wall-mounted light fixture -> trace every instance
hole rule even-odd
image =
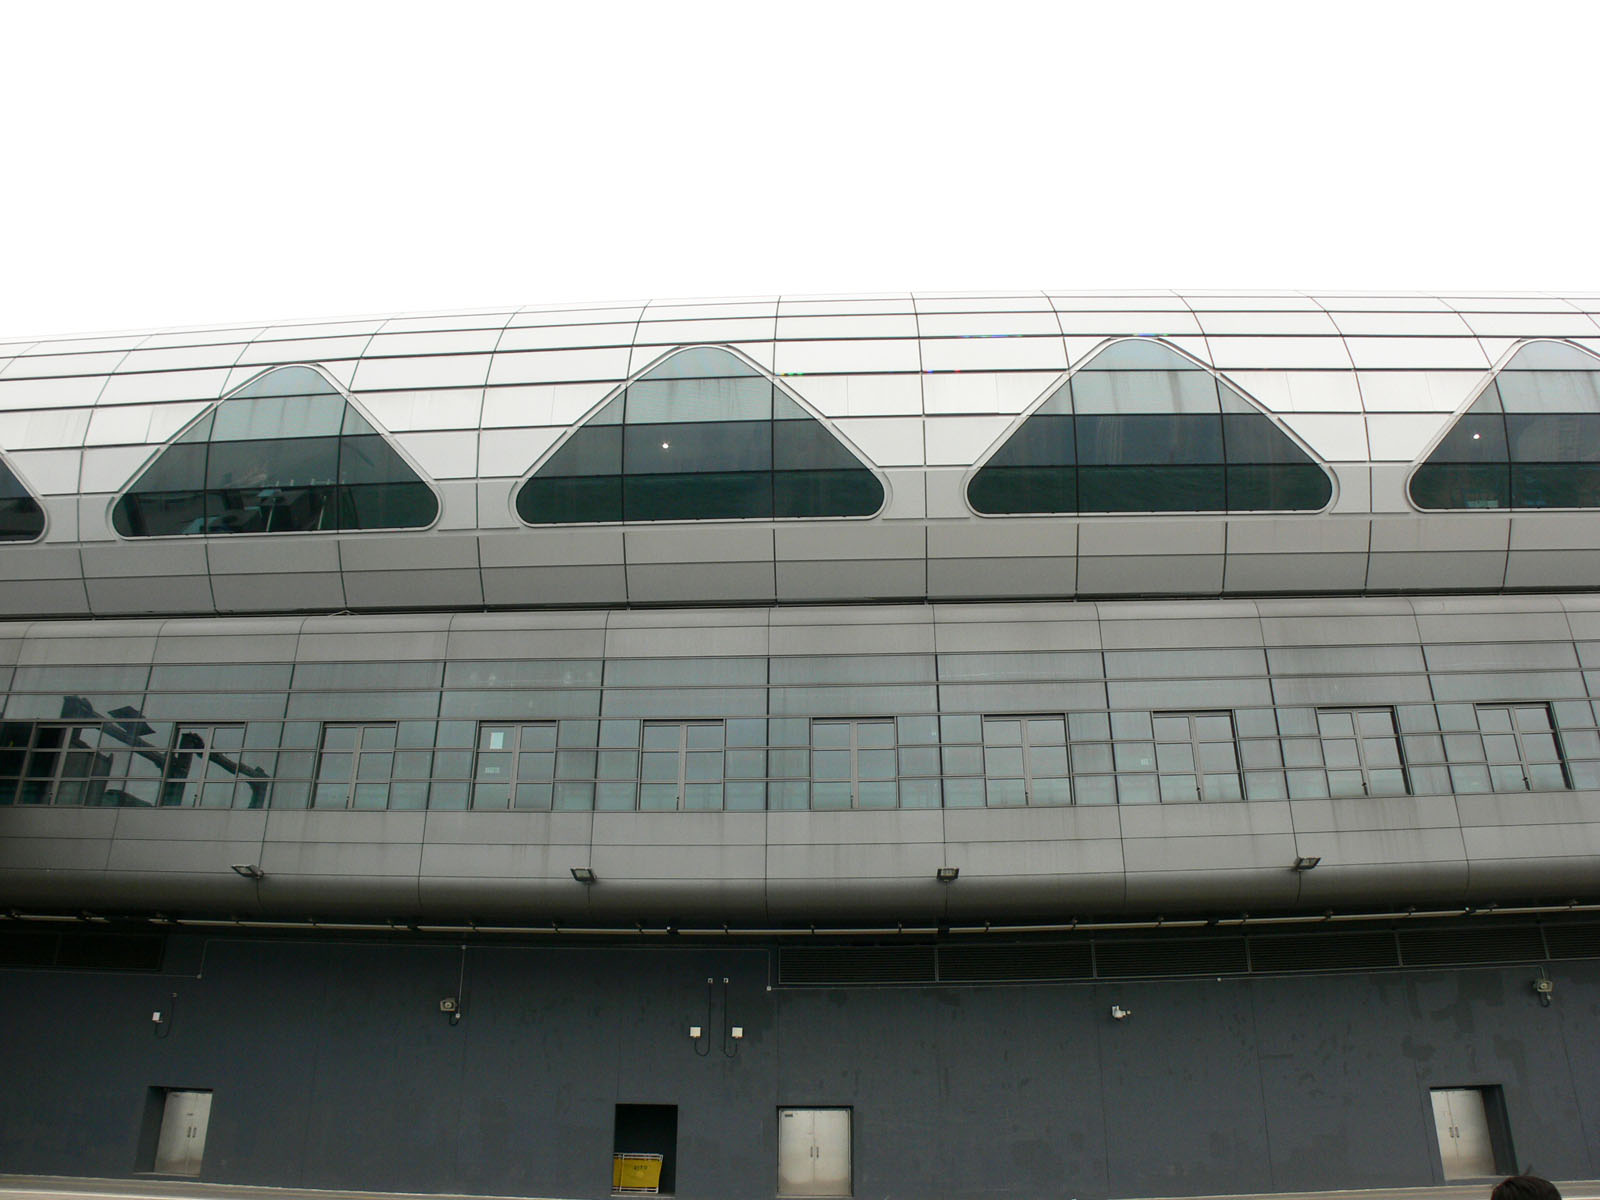
[[[258,864],[251,863],[232,864],[231,869],[242,877],[258,881],[264,879],[264,873]]]
[[[1320,856],[1297,856],[1294,861],[1292,869],[1298,872],[1303,872],[1312,870],[1322,861]]]
[[[936,874],[936,878],[938,882],[947,884],[956,881],[959,876],[960,870],[956,867],[944,866],[937,869]]]
[[[571,867],[570,871],[572,878],[580,884],[591,885],[598,881],[595,872],[589,867]]]
[[[1132,1015],[1131,1010],[1125,1009],[1119,1004],[1112,1004],[1110,1014],[1113,1020],[1120,1021],[1124,1020]]]

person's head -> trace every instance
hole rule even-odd
[[[1562,1200],[1559,1191],[1552,1183],[1541,1177],[1530,1175],[1519,1175],[1506,1178],[1493,1189],[1490,1200]]]

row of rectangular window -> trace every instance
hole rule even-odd
[[[1314,736],[1241,736],[1241,714],[1230,710],[1130,714],[1082,713],[898,718],[648,721],[453,722],[455,748],[421,738],[426,722],[325,722],[298,749],[254,749],[245,724],[179,724],[165,749],[150,744],[151,727],[139,721],[0,723],[0,803],[153,806],[243,807],[671,810],[941,807],[1182,802],[1562,789],[1600,786],[1600,741],[1591,729],[1560,732],[1550,703],[1477,704],[1477,732],[1403,734],[1393,706],[1316,709]],[[1563,739],[1578,741],[1586,756],[1574,762]],[[786,726],[788,746],[772,739]]]

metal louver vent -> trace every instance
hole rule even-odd
[[[1095,946],[1097,972],[1100,978],[1120,978],[1140,976],[1169,976],[1244,973],[1247,969],[1246,943],[1242,937],[1101,942]]]
[[[1600,924],[1582,923],[1583,924],[1550,925],[1543,928],[1550,958],[1581,958],[1600,957]]]
[[[1093,978],[1093,958],[1088,941],[1070,943],[1005,945],[974,944],[943,946],[939,952],[939,977],[942,982],[994,982],[1083,979]]]
[[[935,948],[930,945],[906,946],[857,946],[785,948],[779,952],[779,983],[786,985],[828,985],[894,983],[931,983],[935,981]]]
[[[1258,972],[1307,971],[1395,967],[1399,965],[1399,955],[1394,933],[1383,930],[1354,933],[1324,933],[1255,937],[1250,942],[1251,970]]]
[[[1544,951],[1540,928],[1534,925],[1503,925],[1453,929],[1402,930],[1399,935],[1402,963],[1407,966],[1502,962],[1543,959]]]

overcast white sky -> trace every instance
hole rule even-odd
[[[79,3],[0,0],[0,336],[357,313],[669,296],[1021,288],[1600,289],[1595,129],[1600,120],[1600,4],[1589,2],[1090,3],[688,2]]]

